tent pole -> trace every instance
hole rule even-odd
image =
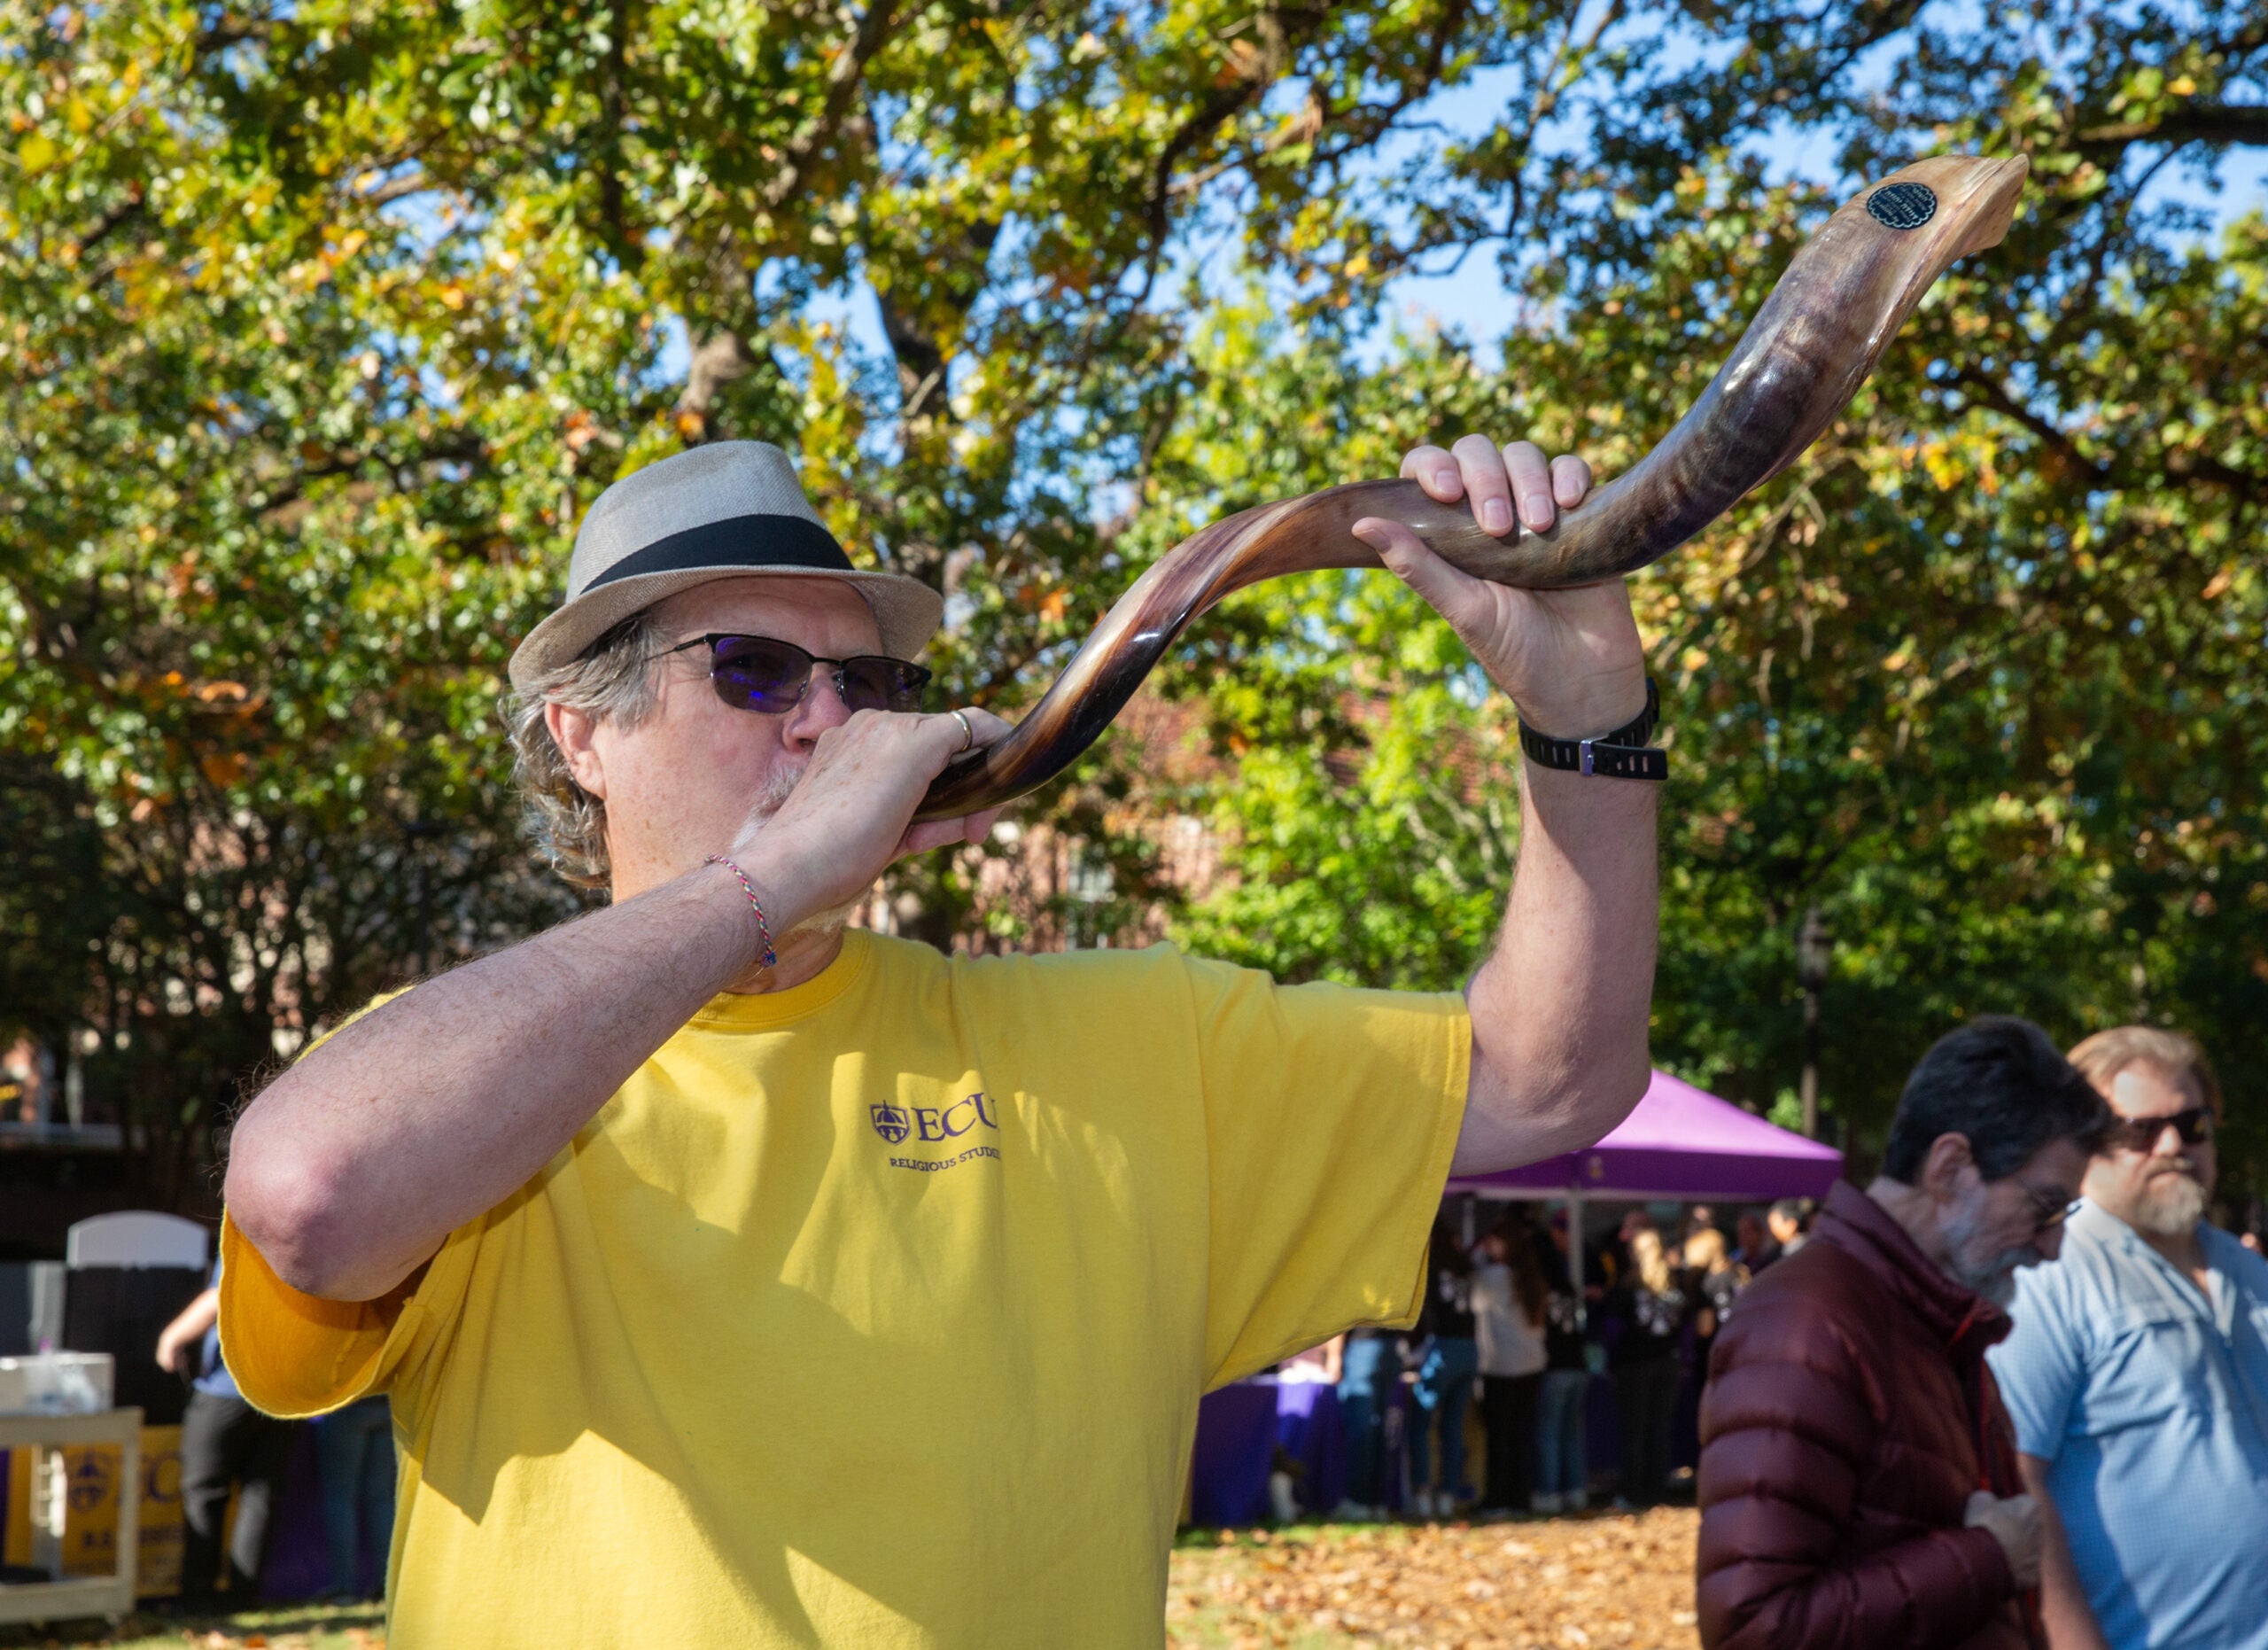
[[[1579,1195],[1571,1187],[1566,1199],[1567,1220],[1569,1241],[1569,1272],[1577,1314],[1578,1328],[1587,1326],[1582,1220],[1582,1202]]]

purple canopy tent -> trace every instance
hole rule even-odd
[[[1711,1199],[1759,1202],[1790,1196],[1823,1196],[1842,1171],[1842,1153],[1767,1122],[1657,1069],[1646,1093],[1630,1116],[1594,1147],[1500,1173],[1450,1179],[1446,1190],[1508,1200],[1567,1200],[1570,1234],[1580,1234],[1581,1200]],[[1581,1289],[1581,1242],[1577,1240],[1570,1250]]]
[[[1634,1201],[1660,1199],[1761,1202],[1789,1196],[1822,1196],[1841,1171],[1841,1152],[1783,1129],[1657,1069],[1647,1091],[1628,1117],[1589,1150],[1565,1154],[1515,1170],[1450,1180],[1448,1190],[1518,1199],[1575,1195]]]

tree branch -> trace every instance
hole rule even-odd
[[[812,124],[788,147],[781,170],[763,192],[766,206],[775,207],[791,198],[803,186],[809,163],[837,134],[864,78],[865,69],[891,37],[896,12],[892,0],[873,0],[851,38],[837,50],[828,72],[827,97]]]
[[[138,181],[129,184],[127,197],[103,214],[78,241],[74,260],[82,259],[125,223],[140,214],[144,206],[144,188]]]
[[[366,203],[377,206],[383,206],[417,194],[430,192],[439,186],[421,170],[385,183],[364,197]]]
[[[2090,460],[2064,432],[2043,416],[2017,401],[1996,380],[1971,368],[1963,367],[1955,373],[1953,382],[1971,392],[1978,400],[2032,433],[2065,465],[2099,484],[2110,480],[2110,466]]]
[[[623,90],[630,23],[625,4],[617,3],[609,17],[609,45],[602,77],[600,118],[603,130],[597,155],[601,219],[610,247],[622,267],[633,272],[642,267],[646,252],[641,237],[633,233],[627,220],[626,192],[621,177],[624,128]]]
[[[1170,226],[1173,171],[1177,162],[1205,135],[1254,98],[1263,85],[1259,80],[1241,76],[1217,89],[1180,124],[1161,148],[1153,166],[1151,184],[1145,211],[1147,246],[1144,282],[1133,307],[1138,310],[1152,292]]]
[[[722,326],[697,341],[692,348],[685,388],[677,404],[680,413],[698,420],[703,440],[714,433],[714,412],[718,395],[726,385],[745,376],[758,363],[740,331]]]
[[[2268,145],[2268,105],[2189,104],[2157,120],[2117,123],[2087,128],[2075,134],[2075,145],[2084,150],[2119,150],[2134,144],[2166,143],[2179,145],[2199,142],[2219,145]]]
[[[2235,468],[2219,458],[2178,448],[2167,452],[2154,476],[2144,468],[2089,459],[2064,432],[2047,418],[2018,401],[2000,383],[1972,369],[1961,369],[1951,381],[1972,393],[1977,400],[2014,421],[2040,440],[2059,461],[2096,486],[2148,487],[2167,479],[2175,482],[2201,481],[2221,487],[2248,501],[2268,496],[2268,479]]]
[[[354,474],[369,464],[377,463],[396,479],[403,471],[427,463],[453,461],[469,463],[485,456],[485,444],[476,433],[462,432],[432,445],[400,455],[377,449],[344,455],[301,467],[290,480],[270,493],[261,514],[268,516],[299,501],[309,485],[321,480]]]
[[[193,48],[199,56],[214,53],[247,40],[267,41],[274,30],[273,16],[257,13],[250,16],[221,16],[208,27],[199,32],[194,40]]]

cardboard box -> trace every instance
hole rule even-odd
[[[138,1598],[170,1597],[180,1591],[183,1528],[179,1426],[143,1428],[136,1571]],[[109,1575],[114,1571],[120,1451],[115,1446],[72,1447],[63,1452],[68,1488],[63,1560],[66,1576]],[[0,1501],[0,1560],[14,1566],[32,1563],[29,1451],[0,1452],[5,1462],[5,1499]]]

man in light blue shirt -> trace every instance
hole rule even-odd
[[[2052,1506],[2042,1564],[2042,1614],[2054,1650],[2179,1646],[2268,1650],[2268,1262],[2202,1218],[2216,1171],[2212,1136],[2220,1102],[2211,1072],[2191,1039],[2153,1028],[2124,1027],[2085,1039],[2069,1057],[2101,1089],[2121,1120],[2089,1166],[2081,1202],[2067,1221],[2060,1263],[2020,1273],[2012,1335],[1988,1355],[2016,1428],[2026,1483]]]

